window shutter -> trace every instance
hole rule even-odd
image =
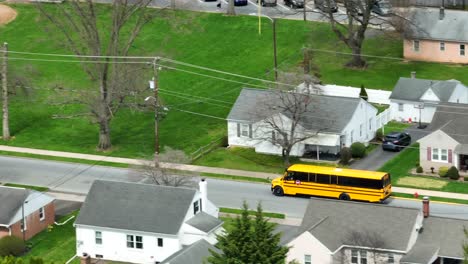
[[[252,124],[249,124],[249,138],[252,138]]]
[[[448,162],[451,163],[452,163],[452,151],[450,148],[448,151]]]
[[[237,137],[240,137],[241,133],[240,123],[237,123]]]
[[[432,155],[431,151],[431,147],[427,147],[427,160],[430,161],[431,161],[431,155]]]

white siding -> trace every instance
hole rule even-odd
[[[362,249],[367,252],[367,264],[380,264],[387,263],[388,261],[388,255],[391,254],[393,255],[395,263],[400,263],[400,260],[403,256],[403,254],[399,253],[381,251],[371,250],[366,250]],[[335,252],[334,263],[351,263],[351,253],[352,249],[350,248],[343,248],[343,249],[336,253]]]
[[[418,103],[414,102],[402,101],[392,100],[390,107],[392,114],[392,119],[401,122],[407,122],[411,118],[412,122],[419,122],[420,114],[419,110],[413,106]],[[431,122],[436,109],[436,105],[427,105],[427,103],[421,111],[421,122],[425,123],[429,123]],[[403,103],[403,111],[399,111],[399,103]]]
[[[468,102],[468,88],[461,84],[458,84],[455,89],[453,93],[449,99],[449,102],[454,103],[460,103],[467,104]]]
[[[345,136],[345,145],[348,146],[355,142],[361,142],[366,143],[370,141],[375,135],[376,127],[376,123],[377,109],[367,102],[361,99],[359,104],[354,113],[348,124],[343,131],[343,133]],[[353,137],[351,141],[351,131],[353,131]],[[362,133],[360,133],[361,125],[363,129]],[[369,122],[372,122],[371,126],[369,126]]]
[[[429,101],[440,102],[440,100],[437,95],[433,92],[433,90],[429,88],[421,97],[420,99],[424,101]]]
[[[96,258],[96,254],[102,255],[104,259],[116,261],[139,263],[153,263],[156,261],[162,261],[177,251],[181,249],[181,245],[176,235],[172,237],[165,235],[160,235],[131,231],[126,232],[124,231],[86,227],[77,226],[76,229],[77,251],[77,255],[81,256],[85,253],[89,254],[92,258]],[[138,235],[143,237],[143,249],[127,248],[127,235]],[[102,245],[96,245],[95,240],[95,231],[102,231]],[[157,238],[163,238],[163,247],[158,247]]]
[[[311,255],[312,264],[313,263],[327,264],[332,263],[332,256],[330,250],[327,248],[309,232],[305,232],[287,244],[287,246],[291,247],[287,255],[287,263],[293,260],[297,260],[300,263],[304,263],[304,255]]]

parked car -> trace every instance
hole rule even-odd
[[[375,2],[371,10],[371,11],[381,16],[387,16],[391,14],[391,10],[392,6],[391,6],[390,2],[382,0],[380,1]]]
[[[303,8],[304,6],[304,0],[284,0],[284,4],[287,6],[290,6],[292,8]]]
[[[388,150],[399,151],[405,147],[403,146],[407,146],[411,144],[411,137],[408,133],[404,132],[392,132],[388,134],[384,137],[384,138],[382,146],[383,150]]]
[[[323,11],[324,12],[329,12],[330,10],[334,13],[338,11],[338,7],[335,1],[333,0],[314,0],[314,4],[316,8]]]
[[[258,3],[260,1],[261,5],[264,6],[276,6],[277,4],[277,0],[260,0],[255,1]]]
[[[234,6],[244,6],[248,4],[248,0],[234,0]],[[228,3],[230,3],[228,2],[232,0],[227,0]]]

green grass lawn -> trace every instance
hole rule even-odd
[[[384,126],[384,130],[385,134],[387,134],[391,132],[399,132],[403,131],[411,126],[411,124],[398,122],[394,121],[391,121]]]
[[[49,190],[49,188],[45,187],[37,186],[25,185],[9,183],[7,183],[3,185],[5,186],[14,187],[29,189],[34,190],[40,192],[45,192]]]
[[[38,258],[42,258],[46,263],[62,264],[64,263],[76,254],[76,240],[75,229],[73,225],[75,219],[73,219],[61,226],[54,225],[52,231],[48,231],[46,230],[40,233],[27,242],[32,245],[31,250],[24,256],[21,258],[27,261],[31,258],[35,257]],[[62,222],[74,215],[75,217],[79,212],[75,212],[60,219],[58,222]]]
[[[186,23],[175,30],[171,23],[159,19],[147,25],[132,47],[130,55],[161,55],[185,62],[259,78],[273,79],[272,70],[271,27],[265,19],[262,34],[258,34],[257,18],[249,16],[230,17],[219,14],[177,11],[171,19],[176,20],[185,19]],[[9,142],[0,142],[8,145],[86,153],[98,153],[95,148],[98,136],[98,128],[86,118],[68,119],[52,119],[53,114],[70,114],[82,112],[83,106],[56,106],[58,93],[49,89],[57,86],[73,89],[93,89],[93,84],[87,78],[79,64],[71,63],[24,61],[14,60],[23,55],[11,54],[9,62],[10,71],[18,75],[31,76],[30,92],[28,98],[20,92],[11,100],[11,131],[15,138]],[[358,86],[391,90],[400,76],[409,76],[410,71],[416,71],[420,78],[455,79],[468,83],[465,67],[432,63],[398,61],[373,58],[368,59],[369,67],[365,70],[342,68],[350,56],[313,52],[314,63],[319,67],[323,83]],[[225,118],[242,87],[260,83],[254,81],[212,73],[207,74],[243,82],[245,84],[233,83],[189,74],[174,70],[163,70],[160,75],[161,100],[170,107],[175,105],[184,110]],[[288,20],[277,20],[278,59],[280,70],[296,69],[301,63],[301,47],[308,46],[318,49],[349,51],[331,31],[328,24]],[[51,34],[52,27],[48,22],[40,18],[34,5],[12,5],[18,12],[17,19],[8,25],[0,27],[1,40],[9,42],[9,50],[51,53],[72,53],[65,47],[63,37],[57,33]],[[214,140],[226,135],[226,121],[171,110],[161,123],[160,143],[190,153]],[[111,125],[112,150],[104,155],[140,158],[153,154],[153,113],[124,109],[116,113]],[[364,42],[363,53],[374,55],[402,57],[402,41],[394,36],[379,35]],[[97,11],[103,25],[109,17],[108,6],[100,6]],[[281,172],[280,168],[268,166],[250,165],[251,169]],[[211,103],[193,98],[193,95],[217,99]],[[152,74],[148,68],[137,73],[143,76]],[[226,160],[214,162],[223,165],[235,162]],[[55,9],[56,5],[50,5],[46,8]]]
[[[379,171],[389,172],[391,175],[393,185],[396,185],[399,179],[402,177],[408,176],[410,169],[414,168],[419,161],[419,143],[414,143],[416,144],[412,144],[410,148],[406,148],[399,153],[380,168]]]

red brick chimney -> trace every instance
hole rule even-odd
[[[425,218],[429,217],[430,211],[429,201],[429,197],[425,196],[423,198],[423,214],[424,218]]]
[[[91,264],[91,256],[90,258],[89,254],[85,253],[84,252],[80,258],[80,264]]]

